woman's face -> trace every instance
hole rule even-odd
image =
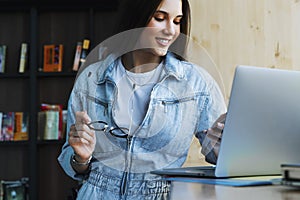
[[[182,4],[181,0],[163,0],[151,19],[146,29],[142,32],[139,44],[142,49],[149,51],[156,56],[163,56],[166,54],[168,49],[172,43],[176,40],[180,33],[180,27],[182,16]]]

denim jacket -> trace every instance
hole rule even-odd
[[[150,171],[163,168],[181,167],[186,159],[192,139],[196,135],[201,144],[204,138],[202,131],[210,127],[219,116],[226,111],[226,106],[221,92],[217,84],[203,68],[188,62],[178,60],[170,51],[166,56],[164,62],[164,76],[154,87],[151,93],[150,100],[147,112],[139,128],[131,135],[126,138],[117,138],[107,132],[96,132],[96,145],[89,173],[84,176],[76,173],[70,165],[70,161],[73,150],[66,140],[58,160],[65,172],[71,177],[84,183],[79,192],[77,199],[168,199],[170,184],[161,177],[150,173]],[[82,71],[77,78],[68,102],[68,112],[67,131],[75,121],[75,112],[86,110],[92,121],[97,120],[105,121],[111,127],[117,127],[112,116],[118,91],[115,81],[112,77],[112,71],[116,64],[116,59],[111,55],[106,59],[90,65]],[[213,152],[206,156],[207,161],[216,162],[216,158]]]

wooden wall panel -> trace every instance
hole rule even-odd
[[[224,80],[227,99],[229,96],[234,69],[238,64],[255,65],[263,67],[272,67],[300,70],[300,0],[238,0],[190,0],[192,11],[192,37],[206,49],[216,64]]]
[[[223,81],[224,81],[226,102],[228,101],[235,67],[239,64],[260,66],[262,67],[300,70],[300,0],[190,0],[192,12],[192,37],[198,44],[205,48],[212,59],[215,63]],[[203,161],[203,158],[195,159],[199,156],[198,143],[193,143],[187,162],[188,165],[195,165]]]

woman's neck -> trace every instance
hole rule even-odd
[[[162,57],[153,55],[151,52],[146,52],[142,50],[138,50],[140,51],[135,51],[127,53],[122,56],[122,62],[125,68],[130,71],[136,73],[143,73],[151,71],[157,67],[161,61],[162,59]]]

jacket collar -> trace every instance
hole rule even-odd
[[[119,57],[115,56],[114,54],[110,54],[105,60],[101,61],[97,64],[99,66],[96,73],[98,78],[96,83],[100,84],[106,81],[106,80],[110,80],[113,81],[112,74],[114,67],[117,67],[117,61]],[[166,77],[170,76],[174,76],[175,78],[179,80],[184,79],[184,68],[182,63],[183,62],[178,59],[175,56],[172,52],[168,52],[165,57],[164,64],[165,71],[166,75]]]

